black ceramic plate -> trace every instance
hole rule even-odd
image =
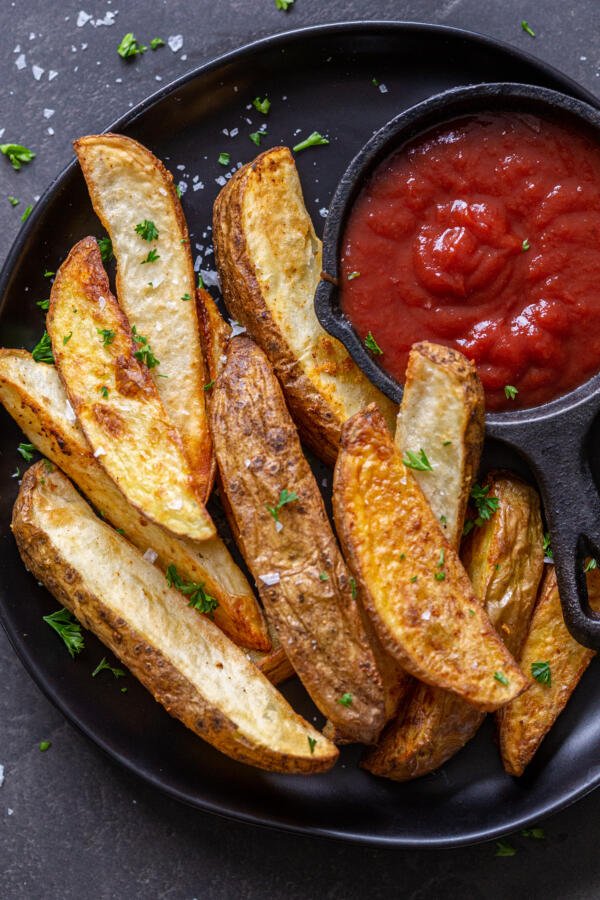
[[[593,664],[526,774],[519,782],[503,774],[489,721],[474,742],[437,773],[405,786],[374,778],[357,768],[358,748],[345,748],[334,772],[310,778],[269,775],[232,762],[203,743],[172,718],[130,677],[128,694],[121,694],[118,685],[89,677],[105,649],[89,634],[86,649],[74,663],[41,618],[58,604],[24,571],[8,528],[17,485],[11,474],[22,460],[15,451],[21,435],[4,414],[0,442],[0,613],[8,636],[32,677],[64,714],[106,752],[153,785],[194,806],[251,822],[380,845],[401,846],[450,846],[491,838],[524,826],[584,795],[600,782],[600,693],[594,683],[600,668]],[[374,131],[409,105],[452,86],[487,81],[510,81],[545,85],[596,102],[594,98],[560,74],[493,40],[446,28],[402,23],[360,23],[308,29],[262,41],[209,64],[161,91],[113,126],[147,144],[188,186],[183,201],[195,245],[210,244],[206,232],[222,169],[216,161],[221,150],[230,151],[232,164],[249,160],[257,150],[248,137],[265,119],[248,107],[254,97],[268,95],[272,102],[264,148],[280,143],[293,144],[316,129],[329,135],[332,143],[297,156],[308,207],[320,232],[328,202],[348,162]],[[71,164],[43,196],[11,252],[0,282],[1,309],[0,345],[32,348],[42,332],[43,320],[34,302],[48,295],[43,269],[55,270],[71,245],[85,234],[100,234],[79,170]],[[314,717],[315,711],[299,684],[291,682],[284,691],[301,713]],[[496,446],[486,449],[486,464],[521,465]],[[213,256],[193,250],[203,256],[202,269],[213,269]],[[240,132],[233,139],[222,132],[237,128]]]

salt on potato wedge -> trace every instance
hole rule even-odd
[[[320,457],[332,465],[337,455],[342,425],[348,417],[370,402],[377,402],[391,426],[396,414],[396,406],[376,389],[354,363],[343,346],[323,330],[316,317],[313,303],[322,268],[321,245],[304,204],[300,182],[292,153],[285,147],[276,147],[263,153],[236,173],[221,191],[214,205],[214,244],[223,293],[228,310],[242,324],[267,355],[282,385],[290,411],[304,442]]]
[[[499,499],[499,507],[487,521],[470,533],[463,546],[462,559],[476,596],[511,653],[518,659],[529,625],[543,569],[542,528],[539,498],[536,491],[516,477],[506,473],[496,472],[488,475],[484,484],[489,487],[488,496]],[[415,688],[409,704],[399,719],[386,730],[377,748],[366,757],[363,764],[370,772],[401,781],[419,777],[437,769],[474,737],[484,717],[481,711],[451,693],[420,683]],[[502,709],[495,715],[502,716]]]
[[[297,432],[289,415],[279,384],[263,351],[246,336],[236,336],[228,344],[226,364],[213,387],[210,407],[211,427],[222,487],[232,520],[232,529],[245,560],[255,579],[268,616],[291,663],[317,706],[345,736],[359,742],[374,743],[385,721],[385,689],[352,586],[351,577],[336,543],[314,475],[303,455]]]
[[[482,710],[493,711],[517,696],[529,683],[500,640],[476,598],[456,552],[442,534],[439,523],[412,474],[405,467],[379,410],[374,404],[354,416],[345,424],[334,477],[334,512],[337,529],[347,559],[364,595],[365,605],[384,646],[406,670],[419,679],[454,692]]]
[[[66,394],[55,367],[35,362],[29,352],[18,350],[0,350],[0,401],[38,451],[61,468],[112,525],[122,530],[130,541],[143,553],[157,554],[156,563],[164,571],[172,563],[184,581],[202,584],[206,592],[217,600],[219,605],[213,612],[214,621],[236,644],[259,651],[268,651],[271,643],[262,612],[244,575],[234,561],[222,540],[217,536],[199,544],[177,537],[146,519],[128,502],[99,464],[87,442],[81,429],[70,412]]]
[[[472,485],[478,471],[485,430],[484,416],[485,412],[484,392],[474,364],[456,350],[428,342],[421,342],[413,346],[409,355],[403,397],[397,421],[395,441],[402,453],[425,451],[433,471],[412,471],[440,524],[443,532],[452,546],[458,547],[462,532],[466,509]]]
[[[210,621],[185,605],[176,591],[168,587],[163,576],[122,537],[96,517],[65,476],[57,470],[49,474],[41,461],[26,472],[13,512],[12,529],[25,566],[47,589],[108,647],[170,713],[198,735],[232,758],[271,771],[306,774],[328,770],[337,759],[337,749],[307,722],[302,719],[238,648]]]
[[[543,740],[564,708],[596,652],[577,643],[565,626],[556,579],[554,566],[547,565],[539,598],[523,648],[520,660],[523,671],[533,675],[532,667],[537,663],[547,663],[549,668],[545,675],[546,680],[534,680],[529,690],[498,713],[500,750],[505,770],[511,775],[520,776],[531,761]],[[600,571],[596,569],[588,572],[587,581],[589,603],[594,612],[600,612]]]
[[[131,324],[147,339],[161,365],[153,373],[165,409],[180,434],[199,496],[206,501],[214,479],[214,465],[203,390],[207,380],[201,347],[195,301],[195,280],[187,226],[171,174],[149,150],[131,138],[111,133],[81,137],[73,144],[86,181],[94,209],[110,237],[117,262],[117,298]],[[155,260],[144,263],[149,253],[156,256]],[[156,229],[142,229],[145,221]],[[142,235],[135,230],[141,225]]]
[[[179,435],[166,413],[147,366],[136,358],[140,344],[134,342],[128,321],[111,293],[96,240],[90,236],[76,244],[59,270],[52,288],[47,323],[55,361],[70,402],[85,435],[101,465],[131,503],[149,519],[178,535],[201,541],[215,536],[215,528],[197,494]]]

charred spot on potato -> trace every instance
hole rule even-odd
[[[115,365],[115,376],[116,388],[122,396],[133,397],[140,395],[148,395],[151,390],[150,386],[141,367],[135,363],[133,359],[120,355],[116,358]]]
[[[117,438],[125,431],[125,424],[121,416],[113,409],[95,403],[92,406],[92,413],[98,424],[106,433],[112,437]]]

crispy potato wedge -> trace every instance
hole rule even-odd
[[[274,627],[268,622],[268,632],[272,646],[271,650],[264,652],[253,650],[249,651],[248,656],[252,661],[275,686],[296,674],[282,647]]]
[[[421,342],[413,346],[409,355],[403,397],[397,421],[395,441],[403,455],[410,451],[417,453],[424,449],[433,471],[412,471],[440,524],[443,532],[453,547],[459,547],[465,514],[471,488],[479,467],[485,427],[484,415],[485,411],[484,393],[475,366],[456,350],[428,342]]]
[[[270,771],[303,774],[325,771],[335,763],[338,751],[319,732],[295,713],[280,694],[232,642],[209,620],[183,604],[178,593],[167,586],[164,576],[139,555],[138,551],[96,516],[60,471],[47,472],[42,462],[27,471],[14,507],[12,527],[23,562],[36,578],[122,661],[169,713],[209,743],[235,759]]]
[[[179,574],[184,580],[203,584],[206,591],[220,603],[214,613],[214,621],[232,640],[244,647],[267,651],[271,645],[262,613],[249,584],[218,536],[198,544],[178,538],[146,519],[128,502],[102,468],[89,446],[81,429],[68,412],[67,396],[55,367],[35,362],[27,351],[0,349],[0,401],[29,439],[42,454],[61,468],[114,527],[122,529],[127,537],[143,553],[148,550],[157,554],[156,562],[164,571],[170,563],[175,565]]]
[[[337,528],[348,562],[361,587],[367,609],[384,646],[406,670],[419,679],[454,692],[482,710],[491,711],[509,702],[527,686],[526,678],[503,645],[473,593],[470,583],[456,552],[442,534],[439,523],[412,474],[405,467],[379,410],[374,404],[354,416],[345,424],[334,477],[334,511]]]
[[[217,198],[214,208],[214,245],[224,298],[230,313],[244,326],[268,356],[283,387],[287,403],[303,440],[320,457],[332,465],[337,455],[342,425],[347,418],[370,402],[377,402],[391,426],[397,408],[370,383],[350,358],[344,347],[321,328],[314,311],[313,299],[321,274],[321,245],[305,207],[294,159],[288,147],[276,147],[261,154],[232,177]]]
[[[297,433],[287,410],[280,386],[264,353],[247,336],[238,336],[229,341],[226,364],[213,389],[210,405],[211,427],[222,485],[234,522],[234,529],[241,550],[257,584],[264,605],[290,661],[317,706],[345,736],[359,742],[374,743],[385,721],[385,690],[352,587],[351,578],[335,540],[315,478],[303,455]],[[348,693],[352,698],[346,703],[339,700]],[[292,494],[285,503],[283,491]]]
[[[195,280],[187,226],[171,174],[149,150],[131,138],[116,134],[83,136],[73,144],[88,186],[94,209],[110,236],[117,263],[117,298],[129,320],[148,341],[161,365],[152,373],[166,411],[179,432],[200,497],[207,500],[214,476],[214,464],[203,389],[207,381],[199,337],[198,323],[194,300]],[[145,239],[135,229],[145,221],[152,223],[158,232],[156,240]],[[155,261],[143,263],[153,249],[158,255]]]
[[[215,302],[209,292],[199,288],[196,294],[202,346],[211,382],[215,381],[225,364],[227,346],[232,334],[232,330],[229,324],[222,317]],[[207,391],[207,397],[210,401],[211,394]]]
[[[542,528],[539,499],[535,490],[514,476],[503,473],[491,473],[485,481],[489,486],[489,496],[497,497],[500,502],[498,510],[466,539],[463,549],[463,563],[472,582],[475,594],[510,651],[518,658],[528,629],[543,569]],[[457,696],[425,684],[418,684],[404,713],[384,733],[378,747],[365,758],[363,765],[371,772],[401,781],[422,776],[438,768],[459,750],[476,734],[484,717],[480,711]]]
[[[197,495],[179,435],[166,413],[147,366],[137,359],[138,345],[134,342],[128,322],[111,293],[95,238],[85,238],[73,248],[59,270],[52,288],[47,323],[56,364],[70,402],[85,435],[101,465],[131,503],[149,519],[178,535],[201,541],[215,536],[215,528]]]
[[[549,663],[550,683],[534,680],[528,691],[498,713],[500,750],[505,770],[511,775],[520,776],[531,761],[542,741],[566,705],[595,652],[577,643],[564,624],[554,566],[547,565],[539,598],[523,648],[520,661],[524,672],[533,675],[532,666],[536,663]],[[593,611],[600,612],[600,570],[589,571],[587,578],[589,602]]]

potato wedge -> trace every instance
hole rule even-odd
[[[214,464],[203,389],[207,379],[199,338],[198,320],[194,302],[195,280],[187,226],[171,174],[149,150],[131,138],[116,134],[83,136],[73,144],[88,186],[94,209],[111,238],[117,265],[117,294],[119,302],[129,320],[148,341],[161,366],[152,372],[164,407],[181,436],[200,499],[207,500],[214,475]],[[158,233],[156,240],[147,240],[154,232],[135,230],[146,221],[153,225]],[[158,255],[154,261],[143,264],[153,249]]]
[[[47,323],[56,364],[70,402],[85,435],[101,465],[130,502],[148,518],[178,535],[201,541],[215,536],[215,528],[197,495],[179,435],[165,411],[147,366],[136,358],[138,349],[126,318],[111,293],[96,241],[90,237],[76,244],[59,270],[52,288]]]
[[[379,410],[374,404],[354,416],[345,424],[334,477],[334,512],[337,529],[348,562],[361,587],[366,606],[385,649],[411,674],[423,681],[454,692],[482,710],[494,710],[517,696],[527,685],[526,678],[503,645],[473,593],[471,585],[456,552],[443,536],[438,522],[411,472],[406,469]]]
[[[314,311],[313,300],[321,276],[321,247],[304,204],[300,182],[292,154],[287,147],[276,147],[261,154],[232,177],[217,198],[214,208],[214,245],[225,302],[231,314],[244,326],[268,356],[283,387],[287,403],[303,440],[320,457],[332,465],[337,455],[342,425],[347,418],[370,402],[377,402],[391,426],[397,408],[370,383],[350,358],[344,347],[321,328]]]
[[[79,426],[67,412],[67,397],[55,367],[34,362],[29,352],[17,350],[0,350],[0,401],[36,448],[45,456],[61,468],[114,527],[122,529],[127,537],[143,553],[148,550],[157,554],[156,563],[164,570],[171,564],[175,565],[180,576],[185,580],[203,584],[206,591],[218,601],[219,605],[213,614],[215,623],[235,642],[244,647],[267,651],[270,647],[270,640],[262,613],[250,586],[219,536],[198,544],[178,538],[146,519],[130,505],[102,468],[92,452]]]
[[[203,352],[211,382],[215,381],[225,364],[227,346],[232,334],[232,330],[229,324],[222,317],[215,302],[209,292],[199,288],[196,294],[198,315]],[[211,393],[207,391],[207,399],[210,400]]]
[[[422,342],[413,346],[409,355],[403,396],[394,439],[402,454],[424,450],[434,471],[412,471],[448,541],[454,548],[459,546],[470,491],[479,467],[485,427],[484,416],[485,407],[484,394],[475,366],[456,350],[428,342]]]
[[[554,566],[547,565],[539,598],[523,648],[520,660],[523,671],[532,675],[534,663],[548,663],[547,673],[539,673],[539,677],[551,680],[534,680],[528,691],[498,713],[500,750],[505,770],[511,775],[520,776],[531,761],[542,741],[564,708],[596,652],[577,643],[564,624]],[[587,578],[589,602],[593,611],[600,612],[600,570],[589,571]]]
[[[167,586],[164,576],[138,554],[137,550],[97,517],[60,471],[47,472],[42,462],[27,470],[14,508],[12,527],[23,562],[36,578],[122,661],[169,713],[215,747],[235,759],[274,772],[309,774],[330,769],[337,757],[337,749],[291,709],[282,696],[250,662],[243,651],[225,637],[210,620],[181,603],[179,594]]]
[[[264,652],[253,650],[248,653],[248,656],[252,661],[272,683],[276,685],[292,677],[296,674],[282,647],[274,627],[268,622],[268,632],[272,646],[271,650]]]
[[[385,694],[381,676],[363,624],[361,611],[353,594],[351,578],[336,543],[315,478],[303,455],[297,433],[287,410],[280,386],[264,353],[247,336],[238,336],[229,341],[226,364],[213,389],[210,405],[211,427],[222,485],[234,522],[234,531],[247,564],[255,579],[264,605],[290,661],[317,706],[344,735],[358,742],[374,743],[385,721]]]

